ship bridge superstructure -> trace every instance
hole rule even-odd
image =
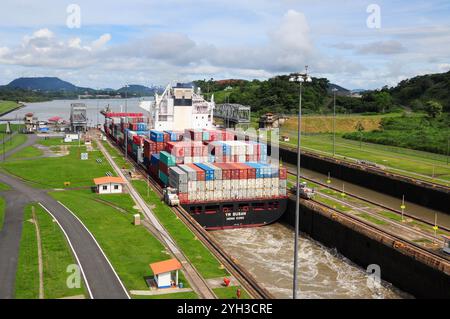
[[[212,96],[211,101],[206,101],[199,91],[197,93],[191,85],[182,84],[178,84],[174,86],[168,85],[163,93],[160,95],[156,93],[153,101],[142,101],[139,106],[148,112],[150,127],[157,130],[173,130],[196,129],[211,129],[213,126],[213,111],[215,107],[214,99]]]

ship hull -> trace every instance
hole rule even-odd
[[[259,200],[255,199],[250,200],[222,201],[218,202],[198,203],[181,204],[184,210],[190,214],[201,226],[208,230],[231,229],[235,228],[256,227],[267,225],[277,221],[282,216],[286,209],[287,203],[287,199],[283,198],[274,198],[272,199],[263,199]]]

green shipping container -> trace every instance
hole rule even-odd
[[[158,172],[159,178],[163,184],[167,185],[169,184],[168,181],[169,180],[167,175],[165,174],[161,171]]]
[[[176,160],[175,157],[167,152],[163,151],[161,151],[160,154],[160,161],[167,165],[168,167],[177,165],[176,164]]]

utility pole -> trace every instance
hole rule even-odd
[[[335,88],[332,89],[334,98],[333,115],[333,158],[335,155],[335,143],[336,135],[335,137],[336,131],[336,92],[339,91]]]
[[[296,188],[296,202],[295,225],[294,252],[293,284],[293,299],[297,299],[298,281],[297,279],[298,275],[298,252],[299,230],[299,199],[300,195],[299,191],[300,177],[301,151],[301,129],[302,107],[302,86],[303,82],[312,82],[311,78],[308,74],[308,65],[305,68],[305,73],[301,74],[301,73],[292,74],[289,81],[299,83],[299,98],[298,121],[298,129],[297,152],[297,165]]]
[[[129,131],[128,124],[128,116],[126,116],[126,130],[124,130],[125,150],[125,158],[127,161],[128,153],[127,155],[128,151],[128,129]],[[126,84],[125,87],[125,113],[127,113],[127,96],[128,84]]]
[[[450,137],[448,137],[447,150],[447,165],[449,165],[450,148]]]

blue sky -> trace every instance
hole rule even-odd
[[[226,78],[263,79],[279,74],[303,70],[304,65],[308,65],[313,76],[326,77],[331,81],[347,88],[378,88],[384,85],[394,85],[404,79],[420,74],[450,71],[450,1],[404,1],[352,0],[330,1],[306,0],[213,0],[165,0],[94,1],[77,0],[65,1],[35,1],[18,0],[2,3],[0,14],[0,85],[22,76],[56,76],[82,86],[116,88],[128,83],[165,85],[168,81],[185,81],[212,77],[216,79]],[[66,22],[68,17],[67,6],[74,3],[81,9],[81,28],[68,28]],[[369,14],[366,8],[375,3],[380,9],[380,28],[368,28],[367,21]]]

